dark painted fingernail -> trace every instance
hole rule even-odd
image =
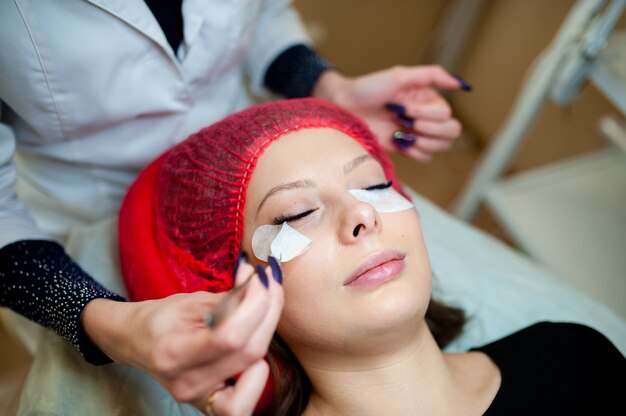
[[[272,274],[275,281],[282,285],[283,280],[283,276],[280,264],[278,262],[273,256],[269,256],[268,261],[272,270]]]
[[[385,104],[384,108],[388,110],[394,112],[400,116],[405,114],[406,110],[404,106],[400,104],[390,102]]]
[[[233,272],[233,279],[236,277],[239,267],[242,262],[248,262],[248,255],[245,251],[241,251],[239,254],[238,258],[236,261],[235,266]]]
[[[405,115],[401,115],[399,114],[397,119],[400,124],[401,124],[408,129],[412,129],[414,125],[415,119],[411,117]]]
[[[460,84],[462,90],[467,92],[472,91],[473,87],[467,82],[462,78],[456,75],[453,75],[453,76]]]
[[[259,278],[259,279],[265,288],[269,288],[269,283],[268,278],[262,265],[260,265],[260,264],[256,266],[256,271]]]
[[[396,146],[402,150],[406,150],[416,143],[417,137],[413,134],[400,131],[396,131],[393,138],[393,142]]]

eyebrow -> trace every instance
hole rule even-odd
[[[299,189],[312,188],[317,185],[315,182],[309,179],[302,179],[273,187],[265,196],[260,203],[257,209],[256,214],[257,216],[262,207],[267,200],[269,198],[280,192]],[[367,160],[373,160],[373,157],[369,154],[365,154],[355,158],[344,165],[343,170],[344,174],[347,175]]]
[[[369,160],[373,160],[373,156],[368,153],[357,157],[351,161],[344,165],[343,170],[345,175],[349,174],[351,172],[364,162]]]
[[[271,189],[265,196],[259,205],[257,209],[257,215],[261,208],[268,198],[278,193],[283,191],[294,190],[298,189],[311,188],[316,186],[315,182],[309,179],[299,180],[279,185]]]

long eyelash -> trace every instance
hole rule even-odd
[[[364,189],[368,191],[375,190],[381,190],[390,188],[393,184],[392,180],[388,182],[372,186],[365,188]]]
[[[315,209],[312,209],[293,216],[286,216],[282,215],[274,219],[273,222],[274,225],[280,225],[286,222],[289,222],[296,221],[303,218],[307,216],[315,211]]]

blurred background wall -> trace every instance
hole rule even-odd
[[[399,64],[406,65],[431,64],[455,47],[454,42],[459,41],[463,45],[446,68],[465,79],[475,87],[471,93],[454,92],[447,95],[456,116],[464,125],[464,134],[451,151],[438,155],[428,164],[414,163],[401,156],[394,156],[401,177],[410,186],[447,210],[465,182],[477,158],[502,124],[515,99],[527,70],[535,58],[553,37],[570,8],[575,4],[575,0],[479,0],[463,2],[473,6],[475,24],[472,30],[465,30],[462,26],[441,45],[441,32],[457,2],[453,0],[296,0],[295,3],[316,43],[318,49],[346,74],[357,75]],[[514,172],[591,151],[605,145],[605,140],[598,132],[597,121],[603,114],[620,114],[589,84],[576,102],[564,108],[548,103],[517,153],[509,170]],[[482,209],[474,221],[477,226],[505,240],[506,236],[486,210]],[[617,26],[626,27],[624,15]]]

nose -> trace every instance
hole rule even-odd
[[[351,200],[345,210],[343,222],[341,229],[341,239],[344,244],[352,244],[357,242],[371,234],[380,231],[382,227],[381,219],[377,211],[371,205],[351,198]]]

